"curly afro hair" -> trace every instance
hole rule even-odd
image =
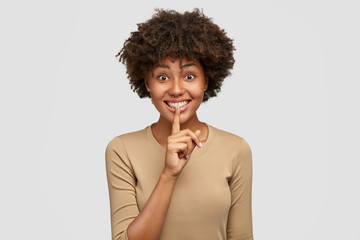
[[[151,19],[143,23],[138,24],[138,30],[131,33],[131,35],[125,42],[122,49],[115,57],[119,57],[119,61],[126,65],[128,77],[132,90],[137,92],[140,97],[151,97],[145,86],[145,79],[150,68],[156,63],[167,57],[178,58],[183,59],[184,57],[199,61],[203,66],[205,75],[209,82],[208,87],[204,94],[203,102],[217,95],[221,88],[223,80],[229,75],[234,63],[233,52],[235,49],[233,45],[233,40],[226,36],[226,32],[213,23],[212,19],[205,16],[199,9],[195,9],[191,12],[178,13],[172,10],[163,10],[155,9],[156,12]]]

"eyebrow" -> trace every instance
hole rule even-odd
[[[158,67],[165,68],[169,69],[171,68],[167,65],[163,64],[159,64],[155,65],[153,69],[160,68]]]
[[[186,64],[182,66],[181,65],[181,69],[193,66],[199,67],[194,63],[189,63],[187,64]]]
[[[159,67],[162,68],[170,69],[171,68],[167,65],[163,64],[160,64],[156,65],[153,69],[153,70]],[[187,64],[186,64],[180,67],[182,69],[193,66],[199,67],[194,63],[189,63]]]

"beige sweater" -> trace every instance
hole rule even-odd
[[[253,240],[251,206],[252,164],[251,149],[244,139],[230,133],[220,130],[208,125],[209,132],[207,141],[202,148],[193,152],[189,161],[181,173],[177,180],[160,239],[166,240]],[[156,141],[151,130],[151,125],[142,130],[118,136],[111,140],[106,149],[106,164],[110,201],[112,233],[112,240],[127,240],[127,227],[144,207],[155,186],[164,167],[165,148]]]

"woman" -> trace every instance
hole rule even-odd
[[[112,231],[112,239],[142,240],[146,239],[187,240],[195,239],[214,240],[226,239],[247,240],[252,239],[251,191],[252,172],[251,151],[248,144],[240,137],[213,127],[198,120],[196,112],[200,105],[219,92],[223,79],[228,76],[234,64],[232,40],[216,25],[196,8],[193,12],[180,13],[173,11],[158,10],[154,16],[146,22],[138,25],[138,31],[133,32],[117,56],[126,65],[131,87],[142,97],[150,97],[160,115],[158,121],[142,130],[115,137],[108,145],[106,151],[106,162],[110,199]]]

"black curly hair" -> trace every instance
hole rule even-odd
[[[203,102],[205,102],[210,98],[216,96],[220,91],[224,78],[228,76],[234,64],[233,52],[235,49],[233,45],[233,40],[226,36],[226,32],[217,25],[213,23],[212,19],[205,16],[199,9],[195,9],[191,12],[180,13],[173,10],[169,10],[155,9],[156,13],[146,22],[137,24],[139,29],[131,34],[131,35],[125,42],[122,49],[115,57],[119,57],[119,61],[126,65],[128,77],[132,90],[137,92],[140,97],[151,97],[145,86],[145,78],[148,74],[149,68],[166,57],[179,58],[181,59],[185,57],[198,61],[203,65],[205,76],[209,81],[207,89],[204,94]]]

